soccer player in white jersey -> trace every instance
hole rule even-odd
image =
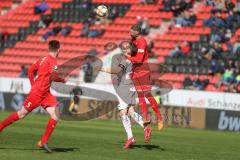
[[[143,120],[141,115],[136,112],[135,113],[134,107],[136,104],[137,95],[136,91],[133,90],[134,86],[132,81],[130,75],[132,71],[132,66],[131,62],[127,60],[125,56],[122,54],[118,54],[113,57],[113,62],[111,68],[102,68],[101,71],[112,74],[115,74],[117,77],[117,83],[118,84],[114,85],[117,95],[119,103],[118,106],[122,123],[127,134],[127,139],[124,145],[124,149],[128,149],[131,145],[135,143],[135,140],[132,132],[131,123],[130,117],[135,121],[143,128],[144,128],[144,139],[145,143],[149,142],[149,141],[151,137],[151,133],[152,129],[151,129],[150,125],[144,125]],[[129,52],[132,50],[127,49],[125,50],[124,48],[123,52]]]

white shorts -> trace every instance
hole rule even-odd
[[[120,96],[117,92],[118,103],[119,102],[118,106],[118,110],[126,109],[127,108],[132,105],[136,105],[137,97],[137,96],[136,92],[130,91],[128,91],[124,94],[120,94]]]

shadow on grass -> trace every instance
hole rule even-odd
[[[148,150],[153,150],[158,149],[162,151],[165,151],[165,149],[159,146],[155,145],[149,145],[146,144],[142,145],[131,145],[130,147],[131,149],[142,148]]]
[[[129,148],[132,149],[138,149],[139,148],[149,150],[158,150],[165,151],[166,149],[162,147],[157,145],[145,144],[138,144],[140,145],[136,144],[131,145]],[[119,142],[120,144],[124,144],[124,142]]]
[[[79,150],[81,148],[53,148],[51,149],[55,152],[71,152]]]
[[[79,150],[81,148],[50,148],[54,151],[52,152],[71,152]],[[11,147],[7,148],[0,147],[0,150],[6,149],[7,150],[18,150],[22,151],[20,150],[25,151],[23,150],[28,151],[34,151],[41,150],[43,149],[33,148],[9,148]]]

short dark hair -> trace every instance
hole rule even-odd
[[[141,27],[137,24],[133,25],[132,24],[131,30],[136,31],[140,33],[141,33]]]
[[[60,50],[60,42],[56,40],[53,40],[49,41],[48,45],[49,47],[49,51],[56,52],[59,48]]]

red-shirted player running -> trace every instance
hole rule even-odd
[[[50,86],[52,81],[65,82],[65,80],[59,77],[57,73],[57,59],[59,52],[60,47],[60,43],[55,40],[49,41],[49,55],[35,62],[34,64],[30,66],[28,73],[29,78],[31,85],[31,89],[23,104],[23,107],[19,111],[15,112],[8,116],[5,120],[0,123],[0,133],[6,127],[18,120],[25,117],[27,114],[39,106],[41,106],[46,109],[49,114],[51,118],[49,120],[44,134],[41,139],[38,143],[38,147],[45,149],[48,153],[53,151],[48,147],[47,142],[55,127],[59,118],[59,112],[57,108],[57,101],[55,97],[50,93]],[[34,72],[37,71],[37,77],[34,81]]]
[[[133,69],[132,78],[136,89],[138,94],[139,102],[140,107],[143,114],[144,121],[147,123],[150,123],[150,120],[148,116],[147,107],[146,103],[145,98],[146,97],[152,106],[153,109],[156,115],[158,122],[158,130],[161,130],[163,127],[163,119],[161,115],[159,108],[158,110],[158,105],[151,92],[151,88],[152,88],[150,80],[150,70],[148,64],[148,60],[147,43],[144,37],[141,36],[141,30],[139,26],[137,25],[133,25],[130,32],[132,39],[133,44],[137,47],[137,51],[135,55],[133,56],[126,55],[128,58],[133,64]]]

